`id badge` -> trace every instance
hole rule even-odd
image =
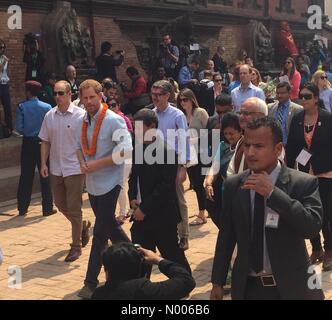
[[[36,78],[37,76],[37,70],[32,70],[32,78]]]
[[[311,158],[312,156],[312,154],[306,149],[302,149],[302,150],[296,159],[297,162],[303,166],[306,166]]]
[[[278,213],[270,212],[267,215],[266,222],[265,226],[269,228],[277,229],[279,224],[279,215]]]

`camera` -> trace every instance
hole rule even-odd
[[[38,38],[37,35],[30,32],[30,33],[25,34],[24,37],[23,42],[26,46],[27,45],[35,44]]]
[[[125,92],[125,91],[129,91],[128,86],[126,85],[127,84],[122,82],[118,85],[120,86],[122,91]]]
[[[161,45],[160,43],[160,51],[166,53],[168,49],[169,51],[170,49],[170,45],[166,45],[162,43]]]

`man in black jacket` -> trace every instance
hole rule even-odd
[[[116,56],[111,54],[111,49],[112,45],[110,42],[106,41],[101,44],[101,53],[96,59],[97,74],[96,77],[99,82],[106,78],[111,78],[114,82],[118,83],[115,67],[119,66],[123,63],[124,59],[124,51],[122,50],[116,52]]]
[[[288,168],[278,162],[283,147],[281,129],[274,119],[260,118],[249,124],[245,130],[244,143],[244,151],[249,169],[240,174],[228,178],[224,184],[221,226],[217,242],[212,273],[213,288],[211,294],[211,299],[222,299],[228,270],[235,245],[237,245],[237,255],[232,272],[232,299],[258,300],[269,299],[273,300],[286,299],[324,299],[319,279],[310,263],[304,239],[314,238],[319,232],[322,225],[322,206],[319,195],[317,178]]]
[[[136,143],[133,155],[134,161],[129,181],[129,189],[128,193],[131,207],[134,211],[132,218],[134,222],[131,231],[131,235],[133,243],[138,243],[147,249],[155,251],[156,246],[164,258],[174,261],[182,265],[191,273],[190,267],[184,253],[180,248],[178,242],[177,225],[181,219],[177,203],[176,188],[176,178],[178,168],[175,151],[167,146],[160,137],[148,141],[146,133],[158,127],[158,119],[154,111],[147,109],[141,109],[135,116],[135,141]],[[143,160],[136,156],[140,150],[144,152]],[[151,270],[147,270],[147,275],[150,271]],[[140,164],[138,160],[142,160]]]
[[[152,251],[144,249],[139,246],[129,243],[120,243],[114,245],[107,249],[103,256],[103,263],[105,270],[107,279],[105,285],[96,289],[92,297],[93,300],[178,300],[188,295],[195,288],[195,281],[186,269],[179,265],[171,261],[165,260]],[[141,270],[144,264],[158,265],[160,272],[170,279],[164,281],[153,283],[145,277],[141,277]]]

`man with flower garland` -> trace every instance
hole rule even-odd
[[[57,106],[52,109],[45,115],[39,135],[39,137],[42,141],[41,148],[41,174],[43,178],[47,178],[50,174],[54,201],[55,205],[71,223],[72,227],[72,241],[71,248],[65,260],[67,262],[71,262],[77,260],[81,254],[81,248],[86,246],[89,240],[89,233],[90,221],[82,221],[82,195],[84,180],[84,176],[81,171],[79,162],[76,155],[76,131],[77,121],[84,112],[81,108],[75,106],[71,101],[71,89],[70,84],[66,81],[58,81],[54,87],[54,95],[56,100]],[[50,162],[50,171],[47,165],[48,157]]]
[[[109,239],[114,243],[125,242],[130,241],[118,222],[115,217],[116,204],[120,191],[123,186],[124,160],[131,157],[132,149],[132,141],[125,122],[123,118],[108,109],[108,105],[102,102],[103,93],[101,84],[94,80],[86,80],[80,86],[80,97],[87,113],[80,119],[79,124],[77,154],[80,164],[82,172],[86,174],[86,186],[89,196],[90,203],[96,218],[94,228],[92,246],[84,286],[80,291],[78,296],[85,299],[90,299],[98,284],[98,278],[102,265],[102,254],[106,247]]]

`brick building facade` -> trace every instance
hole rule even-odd
[[[90,29],[94,46],[93,55],[98,55],[101,42],[107,40],[113,43],[113,50],[122,49],[126,51],[125,63],[118,70],[119,79],[127,81],[124,71],[129,65],[138,66],[144,74],[139,58],[138,49],[144,47],[150,41],[156,26],[161,29],[165,25],[180,16],[189,14],[193,25],[193,33],[200,44],[208,48],[211,55],[215,52],[217,46],[221,44],[226,48],[225,58],[230,62],[234,60],[239,50],[245,47],[250,39],[247,28],[248,24],[251,19],[259,20],[265,24],[272,34],[277,30],[280,20],[288,20],[296,40],[301,44],[307,39],[311,39],[315,33],[325,36],[332,40],[332,34],[328,26],[318,32],[307,29],[307,7],[314,3],[323,5],[324,1],[302,0],[146,0],[90,0],[71,0],[71,5],[76,11],[80,18],[81,23]],[[51,11],[56,2],[51,0],[16,1],[16,4],[22,6],[22,30],[8,30],[7,22],[10,15],[6,12],[12,1],[0,1],[0,38],[7,43],[7,55],[10,59],[10,72],[13,103],[13,112],[18,101],[24,99],[24,92],[23,87],[25,72],[25,66],[22,61],[23,55],[23,35],[29,32],[42,34],[42,25],[46,17]],[[59,70],[59,75],[64,70]]]

